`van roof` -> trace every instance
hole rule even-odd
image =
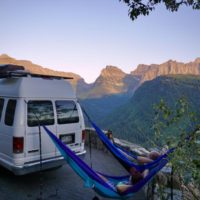
[[[71,99],[76,98],[75,93],[72,88],[71,84],[66,80],[62,79],[48,79],[44,77],[39,77],[41,78],[28,76],[29,77],[16,77],[6,78],[0,79],[0,96],[14,97],[41,98],[58,98],[62,99],[65,98],[69,98]]]
[[[17,97],[43,98],[75,98],[75,94],[72,88],[70,83],[63,79],[72,79],[72,77],[68,77],[48,75],[35,74],[25,70],[26,69],[22,66],[10,64],[2,64],[4,65],[0,65],[0,96]]]

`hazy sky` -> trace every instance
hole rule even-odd
[[[24,59],[32,61],[32,62],[52,69],[76,73],[82,76],[87,82],[91,82],[95,80],[103,68],[107,65],[112,65],[120,67],[123,71],[128,73],[137,67],[138,64],[150,64],[155,63],[159,64],[171,59],[184,62],[189,62],[200,56],[200,11],[194,11],[190,8],[182,8],[178,13],[171,13],[167,11],[161,6],[146,17],[141,16],[134,23],[128,16],[128,7],[117,0],[16,0],[0,0],[0,54],[5,53],[17,59]]]

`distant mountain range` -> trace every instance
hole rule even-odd
[[[111,95],[123,94],[127,93],[132,95],[138,87],[146,81],[151,80],[159,76],[166,75],[178,74],[193,75],[200,75],[200,58],[197,58],[195,61],[187,63],[183,63],[170,60],[160,65],[156,64],[148,65],[141,64],[134,70],[129,74],[123,72],[120,68],[113,66],[107,66],[103,69],[102,69],[101,73],[95,81],[95,82],[88,85],[82,77],[74,73],[70,72],[63,72],[57,71],[42,67],[42,66],[34,64],[30,61],[24,60],[18,60],[9,56],[3,53],[0,57],[0,64],[13,64],[22,65],[28,70],[34,73],[42,74],[67,76],[74,77],[71,81],[72,84],[77,93],[77,96],[83,99],[96,98],[100,98],[104,96]]]
[[[182,96],[186,97],[190,105],[190,109],[200,113],[200,58],[198,58],[192,62],[184,63],[170,60],[162,64],[155,64],[147,65],[141,64],[129,74],[123,72],[120,68],[113,66],[106,66],[93,84],[87,84],[81,76],[71,72],[61,72],[48,69],[25,60],[17,60],[4,54],[0,56],[0,64],[10,64],[23,65],[28,70],[33,73],[63,76],[75,78],[71,82],[76,91],[82,105],[87,111],[93,120],[103,128],[108,129],[113,129],[115,136],[138,143],[147,142],[147,138],[151,139],[153,130],[151,129],[152,127],[154,115],[153,105],[159,102],[161,98],[173,107],[177,99]],[[169,129],[167,134],[174,134],[176,133]]]

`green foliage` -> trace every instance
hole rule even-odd
[[[163,99],[161,99],[159,104],[154,105],[154,109],[155,113],[153,128],[155,136],[154,137],[155,143],[161,143],[156,145],[164,145],[162,144],[164,142],[170,145],[170,141],[174,143],[174,145],[178,145],[176,141],[177,140],[172,140],[172,137],[176,137],[179,136],[183,138],[186,137],[187,131],[193,129],[197,120],[195,117],[196,116],[194,112],[190,111],[190,107],[185,97],[182,97],[176,101],[172,109],[167,105]],[[169,134],[162,134],[163,132],[167,132]],[[176,133],[175,135],[173,134],[175,131]],[[173,132],[171,135],[170,132]]]
[[[198,0],[183,0],[179,1],[175,0],[147,0],[149,1],[141,0],[119,0],[122,1],[129,7],[129,15],[132,20],[138,19],[136,18],[141,15],[147,16],[152,11],[161,3],[165,5],[166,9],[172,12],[179,11],[177,10],[181,7],[179,6],[189,6],[196,10],[200,9],[200,1]]]
[[[175,171],[179,176],[180,178],[181,176],[186,184],[193,181],[200,187],[200,145],[198,142],[200,139],[200,130],[199,128],[194,131],[190,133],[190,139],[188,140],[182,139],[180,143],[179,142],[178,147],[175,152],[173,156],[171,161],[174,167]]]
[[[166,142],[170,148],[176,147],[175,151],[170,155],[171,159],[170,161],[172,164],[175,173],[179,178],[181,180],[182,184],[186,185],[192,182],[198,187],[200,187],[200,125],[196,122],[200,119],[195,118],[195,112],[190,112],[188,103],[186,99],[182,97],[175,103],[175,108],[171,109],[165,102],[164,100],[161,100],[160,103],[154,106],[155,112],[155,125],[154,123],[155,137],[154,144],[158,145],[162,144]],[[171,135],[167,139],[161,134],[163,130],[169,127],[176,125],[177,129],[181,134]],[[193,131],[187,131],[192,129],[193,127]],[[182,125],[184,121],[184,126]]]

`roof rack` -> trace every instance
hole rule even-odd
[[[55,79],[73,79],[73,77],[58,76],[52,75],[38,74],[32,73],[26,70],[25,69],[23,66],[14,65],[10,64],[6,64],[4,65],[0,65],[0,79],[7,78],[17,77],[15,78],[24,77],[34,77],[38,78]]]

